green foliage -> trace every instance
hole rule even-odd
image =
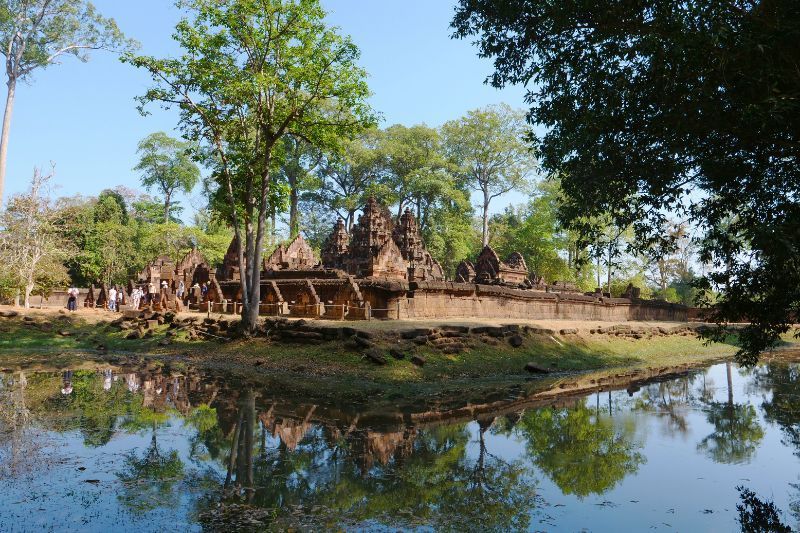
[[[92,4],[83,0],[11,0],[0,3],[0,39],[3,43],[2,51],[13,68],[7,73],[17,79],[27,79],[37,69],[58,63],[63,56],[70,55],[82,61],[88,61],[90,49],[122,49],[134,47],[136,43],[126,39],[113,20],[100,15]]]
[[[321,149],[336,148],[341,138],[349,138],[374,121],[366,100],[369,94],[365,72],[357,64],[359,50],[351,41],[326,24],[325,13],[318,0],[265,0],[261,2],[246,0],[183,0],[178,5],[187,9],[187,16],[180,21],[173,36],[183,55],[171,59],[126,55],[124,60],[149,72],[155,84],[140,99],[142,106],[154,102],[178,107],[183,135],[197,147],[196,152],[212,170],[213,207],[229,219],[240,244],[240,258],[256,265],[263,253],[268,218],[282,202],[286,189],[275,186],[283,140],[293,136]],[[256,323],[260,290],[258,269],[253,269],[241,278],[243,297],[243,328],[252,330]]]
[[[791,533],[792,528],[782,522],[779,509],[775,506],[774,502],[767,500],[761,500],[753,491],[748,489],[743,486],[737,486],[737,490],[740,494],[741,503],[737,504],[736,508],[739,515],[737,519],[741,527],[742,533],[760,533],[764,532],[779,533]]]
[[[445,123],[442,127],[442,136],[447,157],[455,167],[455,171],[462,183],[480,194],[483,225],[483,244],[489,244],[488,224],[488,211],[492,200],[514,189],[521,190],[525,189],[528,178],[535,166],[535,160],[524,141],[527,130],[523,112],[513,109],[505,104],[469,111],[465,117]]]
[[[800,33],[800,5],[794,0],[767,2],[719,2],[714,0],[622,2],[603,10],[588,1],[567,2],[459,0],[453,25],[458,38],[476,38],[480,54],[494,60],[495,70],[489,81],[497,87],[516,82],[531,88],[526,99],[531,105],[529,120],[546,128],[545,135],[531,138],[546,172],[560,175],[566,198],[562,217],[590,244],[599,230],[592,220],[609,215],[617,227],[634,229],[636,251],[668,250],[675,242],[662,228],[671,217],[686,221],[700,230],[700,261],[710,266],[699,288],[720,292],[713,311],[718,322],[753,320],[740,334],[740,360],[752,365],[760,351],[777,343],[800,311],[800,237],[800,158],[797,153],[800,92],[797,76],[800,50],[795,44]]]
[[[618,430],[611,419],[599,417],[582,402],[571,408],[547,408],[532,410],[526,413],[515,429],[526,440],[527,452],[536,465],[566,494],[574,494],[580,498],[593,494],[602,494],[610,490],[627,475],[634,474],[645,459],[637,449],[641,446],[635,442],[630,434]]]
[[[515,251],[522,253],[525,258],[529,271],[543,277],[547,282],[573,280],[573,274],[562,254],[568,247],[567,237],[560,225],[556,214],[558,198],[557,185],[549,182],[537,184],[536,194],[526,207],[516,210],[509,208],[504,214],[493,217],[490,223],[491,245],[504,257]]]
[[[172,198],[175,192],[181,191],[188,194],[196,185],[200,176],[200,170],[192,160],[189,144],[170,137],[165,132],[156,132],[148,136],[139,143],[138,148],[140,160],[134,170],[141,172],[141,184],[148,189],[155,188],[164,195],[164,223],[169,222],[170,208],[173,202]]]
[[[73,244],[76,252],[68,258],[65,264],[73,283],[84,286],[100,281],[110,284],[124,284],[139,273],[149,261],[160,255],[167,255],[177,261],[196,246],[204,255],[211,265],[220,262],[231,240],[231,232],[222,224],[208,222],[199,227],[188,227],[174,221],[163,223],[164,206],[154,202],[148,196],[132,196],[130,204],[133,208],[128,212],[127,202],[119,192],[105,191],[96,199],[63,199],[58,210],[58,226],[64,238]]]
[[[441,199],[430,208],[428,216],[428,222],[422,231],[426,246],[433,258],[439,262],[446,274],[451,278],[455,275],[455,270],[459,262],[465,258],[474,256],[480,251],[481,245],[480,233],[473,228],[473,212],[468,192],[455,188],[450,190],[446,198]]]

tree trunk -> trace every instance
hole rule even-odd
[[[166,193],[165,196],[165,219],[163,223],[168,224],[170,220],[169,211],[170,206],[171,202],[171,193]]]
[[[612,267],[612,245],[610,242],[608,246],[607,269],[607,282],[608,292],[611,296],[611,289]]]
[[[290,239],[295,238],[299,233],[299,227],[300,223],[299,218],[299,208],[298,210],[299,196],[297,186],[297,177],[289,177],[290,193],[290,216],[289,220],[290,232]]]
[[[24,296],[24,308],[28,310],[31,306],[31,294],[35,286],[33,283],[27,283],[25,287]]]
[[[8,87],[7,98],[2,127],[2,131],[0,134],[0,207],[3,203],[3,199],[8,147],[12,114],[15,95],[16,80],[11,78],[8,82]]]
[[[260,194],[260,203],[258,207],[258,218],[255,239],[248,248],[248,267],[245,275],[249,277],[247,281],[249,293],[245,301],[243,296],[242,318],[241,323],[242,330],[245,334],[252,335],[257,331],[259,318],[261,291],[260,276],[265,235],[267,230],[267,214],[269,206],[269,198],[271,154],[266,155],[265,169]],[[276,215],[274,210],[272,214],[274,220]],[[274,232],[274,221],[272,230]]]
[[[482,212],[483,221],[483,230],[482,243],[485,248],[489,243],[489,228],[488,223],[489,217],[488,213],[490,200],[486,191],[484,191],[483,214]]]
[[[728,401],[729,407],[733,407],[733,395],[732,374],[731,363],[727,361],[726,366],[727,381]]]

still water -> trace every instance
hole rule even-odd
[[[531,403],[518,391],[484,409],[425,406],[418,410],[368,406],[350,408],[288,397],[265,384],[194,369],[179,370],[106,368],[52,372],[17,371],[0,374],[0,531],[80,530],[85,531],[167,531],[269,529],[425,530],[642,531],[735,531],[739,484],[746,486],[783,509],[783,521],[796,526],[800,515],[800,364],[772,363],[748,371],[724,364],[623,390]]]

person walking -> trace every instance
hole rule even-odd
[[[112,312],[116,310],[117,298],[117,293],[116,286],[112,286],[108,293],[107,304],[108,310]]]
[[[143,295],[142,289],[138,287],[135,287],[131,295],[132,305],[132,310],[138,310],[140,305],[141,299]]]
[[[178,299],[179,300],[183,301],[184,297],[185,289],[185,285],[183,280],[180,280],[177,288],[176,295]]]
[[[207,294],[209,289],[208,284],[208,282],[205,282],[201,287],[201,301],[206,301]]]
[[[116,311],[121,311],[124,304],[125,299],[125,295],[124,288],[120,287],[121,288],[118,290],[117,299]]]
[[[157,288],[155,284],[151,281],[148,286],[148,299],[147,303],[150,305],[154,304],[155,302],[157,292]]]
[[[79,290],[75,287],[71,286],[68,291],[68,295],[67,308],[70,311],[75,312],[77,309],[77,299],[79,294]]]

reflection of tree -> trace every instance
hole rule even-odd
[[[755,408],[748,404],[734,404],[731,370],[731,363],[726,364],[728,395],[727,402],[708,402],[704,409],[708,422],[714,426],[714,432],[703,439],[698,445],[698,449],[703,451],[717,463],[740,463],[750,461],[765,433],[758,422]]]
[[[151,443],[141,458],[134,452],[130,452],[125,458],[123,470],[117,476],[123,484],[124,489],[119,497],[124,505],[136,513],[142,513],[160,507],[178,507],[180,496],[174,485],[182,479],[184,472],[184,465],[175,449],[164,453],[159,449],[157,438],[157,423],[153,419]]]
[[[784,437],[784,444],[794,447],[796,455],[800,456],[800,397],[797,392],[800,388],[800,366],[793,364],[772,363],[759,368],[758,372],[755,376],[755,382],[770,399],[763,402],[761,406],[766,421],[777,424],[782,430]]]
[[[652,413],[661,419],[665,421],[666,431],[670,434],[679,433],[684,435],[688,433],[687,409],[691,401],[691,385],[695,378],[691,375],[668,381],[650,384],[643,387],[641,392],[634,402],[633,409]]]
[[[566,494],[574,494],[581,498],[591,494],[601,494],[611,489],[628,474],[635,473],[645,460],[638,450],[640,446],[626,430],[619,434],[610,418],[598,417],[582,402],[571,408],[544,408],[526,412],[514,428],[527,442],[527,452],[535,464]]]
[[[248,503],[257,507],[278,508],[276,528],[334,528],[339,524],[354,524],[373,521],[399,527],[424,525],[443,530],[517,530],[527,528],[535,495],[529,473],[521,462],[506,462],[492,455],[487,448],[484,435],[488,425],[479,427],[477,457],[470,453],[470,432],[467,425],[446,426],[424,431],[407,430],[397,433],[380,433],[368,430],[355,430],[344,434],[332,427],[313,427],[296,448],[291,450],[284,442],[269,448],[249,437],[248,424],[252,414],[250,399],[246,396],[241,403],[237,425],[230,437],[233,458],[229,456],[227,486],[240,490],[225,491],[229,502]],[[394,449],[393,453],[376,461],[370,455],[388,448]],[[289,511],[303,508],[302,518],[296,518]],[[247,482],[252,462],[252,483]],[[251,486],[255,489],[251,496],[246,488]]]

